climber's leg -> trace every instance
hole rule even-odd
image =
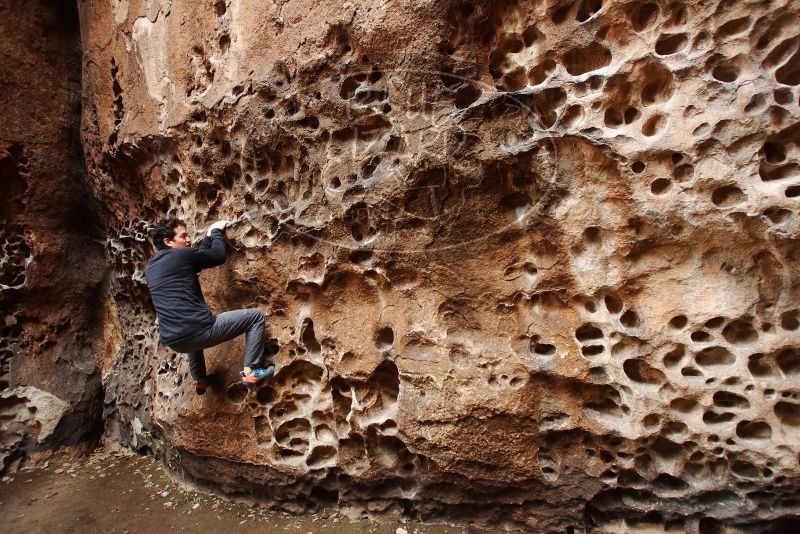
[[[196,383],[206,378],[207,374],[203,350],[202,349],[187,353],[190,374]]]
[[[243,333],[246,333],[246,347],[244,361],[244,368],[256,368],[261,365],[264,353],[264,341],[265,313],[261,310],[256,308],[236,310],[222,313],[218,315],[210,330],[207,346],[212,346],[226,341]]]

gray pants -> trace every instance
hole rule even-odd
[[[265,313],[259,309],[242,309],[222,313],[216,316],[215,321],[206,331],[188,340],[176,343],[169,346],[174,351],[187,354],[191,376],[196,381],[207,376],[203,349],[215,346],[246,332],[246,348],[244,362],[244,366],[252,368],[260,367],[264,352],[264,341]]]

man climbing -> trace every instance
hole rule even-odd
[[[243,370],[241,374],[242,384],[250,386],[257,384],[274,373],[275,365],[269,364],[263,368],[265,313],[258,309],[241,309],[213,315],[203,296],[197,274],[201,270],[221,265],[227,260],[223,232],[229,222],[220,221],[213,224],[198,248],[192,248],[185,222],[175,218],[169,218],[159,221],[151,235],[157,251],[144,268],[145,277],[158,318],[161,343],[178,352],[187,354],[190,372],[194,380],[197,394],[202,395],[214,380],[207,374],[203,350],[222,343],[243,333],[247,336]]]

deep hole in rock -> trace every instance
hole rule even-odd
[[[668,101],[674,93],[675,88],[675,84],[672,73],[666,68],[656,63],[642,74],[647,77],[647,82],[642,88],[640,96],[643,106],[649,106]],[[638,117],[638,111],[632,108],[636,113],[636,117]],[[634,122],[631,120],[625,120],[626,123]]]
[[[311,426],[307,419],[301,418],[296,418],[288,420],[282,424],[275,430],[274,437],[277,442],[282,445],[296,450],[307,448],[311,432]]]
[[[661,473],[653,482],[654,487],[658,490],[665,491],[671,491],[684,492],[690,488],[689,484],[682,480],[666,473]]]
[[[640,113],[638,109],[633,107],[628,107],[623,114],[623,121],[625,125],[630,124],[636,121],[640,117]]]
[[[601,239],[601,228],[594,226],[593,227],[589,227],[585,229],[582,236],[584,240],[590,243],[598,243]]]
[[[568,128],[572,128],[579,124],[583,120],[584,116],[584,108],[580,105],[571,105],[562,114],[560,123],[564,126]]]
[[[524,68],[520,66],[504,74],[500,80],[499,87],[503,90],[512,92],[523,89],[527,84],[527,76]]]
[[[523,42],[525,47],[529,47],[536,41],[540,38],[545,36],[534,26],[529,26],[524,30],[522,34]]]
[[[643,135],[650,137],[654,136],[663,130],[666,124],[666,119],[661,115],[654,115],[648,119],[642,126],[641,131]]]
[[[623,365],[623,369],[628,378],[637,383],[654,385],[664,383],[666,378],[662,371],[652,367],[644,361],[637,359],[627,359]]]
[[[791,105],[794,100],[794,96],[792,90],[789,88],[781,88],[773,91],[773,97],[776,103],[783,106]]]
[[[678,329],[683,329],[688,323],[688,318],[684,315],[677,315],[671,319],[669,324],[671,328]]]
[[[630,13],[630,20],[634,30],[637,32],[641,32],[648,29],[654,25],[658,18],[660,9],[657,3],[651,2],[635,4]]]
[[[663,178],[659,178],[651,183],[650,190],[655,195],[662,195],[666,193],[671,187],[671,183],[669,179]]]
[[[781,401],[775,404],[774,408],[774,412],[779,421],[783,424],[792,427],[800,427],[800,404],[795,404]]]
[[[577,340],[582,342],[599,339],[603,339],[603,334],[601,330],[595,326],[590,324],[584,324],[576,330],[575,335]]]
[[[557,87],[543,90],[535,95],[533,105],[533,110],[545,127],[549,128],[555,125],[558,115],[558,109],[563,106],[566,100],[566,93],[564,89]]]
[[[781,329],[792,331],[797,330],[800,326],[800,310],[790,310],[781,314],[780,321]]]
[[[661,34],[655,44],[655,50],[657,54],[664,56],[674,54],[683,50],[688,43],[688,38],[686,34],[682,33],[678,34]]]
[[[705,342],[711,340],[712,336],[707,332],[703,330],[699,330],[691,333],[691,337],[692,341],[699,342]]]
[[[743,477],[750,478],[756,478],[759,476],[759,472],[757,468],[752,464],[748,462],[736,460],[731,466],[731,470],[736,474]]]
[[[389,325],[378,330],[375,334],[375,344],[379,351],[386,351],[391,349],[394,343],[394,330]]]
[[[482,93],[481,90],[471,85],[464,85],[456,92],[455,99],[456,108],[463,109],[468,107],[479,99]]]
[[[731,322],[723,329],[722,334],[727,342],[733,344],[746,344],[754,342],[758,339],[758,334],[754,328],[750,319],[738,319]]]
[[[694,169],[693,165],[689,164],[684,164],[675,168],[673,172],[673,177],[676,181],[680,182],[684,182],[690,180],[694,175]]]
[[[588,345],[581,348],[581,351],[583,355],[588,357],[595,356],[602,353],[606,349],[601,345]]]
[[[673,349],[664,356],[663,362],[666,368],[673,368],[678,366],[684,357],[686,353],[685,346],[680,344]]]
[[[776,358],[776,362],[780,370],[787,376],[796,376],[800,375],[800,351],[796,348],[788,348],[781,351]]]
[[[350,261],[356,264],[368,264],[369,260],[373,258],[374,254],[371,250],[362,249],[360,250],[354,250],[349,254]]]
[[[695,400],[683,398],[676,398],[671,401],[670,405],[670,409],[682,413],[690,413],[696,410],[700,407],[699,403]]]
[[[694,377],[702,378],[704,375],[697,369],[690,366],[681,368],[681,375],[687,377],[687,378]]]
[[[783,144],[772,142],[766,142],[762,147],[762,152],[765,158],[768,163],[782,163],[786,158],[786,148]]]
[[[315,468],[320,467],[335,461],[337,449],[328,445],[315,446],[308,457],[305,463],[310,467]]]
[[[227,52],[229,48],[231,43],[231,37],[227,34],[223,34],[219,39],[219,45],[221,50],[223,54]],[[236,94],[241,92],[241,90],[233,92]]]
[[[772,437],[772,429],[765,421],[742,421],[736,425],[736,435],[743,439],[764,440]]]
[[[610,50],[598,42],[593,42],[587,46],[570,50],[563,56],[563,63],[568,73],[574,76],[576,76],[602,68],[610,64],[612,60],[612,54]]]
[[[789,209],[782,208],[775,206],[771,206],[765,210],[763,214],[774,224],[782,224],[789,220],[794,214]]]
[[[754,377],[762,377],[775,376],[778,372],[771,364],[764,354],[757,353],[750,356],[748,360],[748,369]]]
[[[528,75],[528,79],[531,85],[538,85],[545,81],[555,70],[557,65],[555,61],[551,59],[546,59],[529,70]]]
[[[794,86],[800,85],[800,46],[794,53],[775,73],[775,78],[778,83]]]
[[[781,165],[759,165],[759,175],[763,182],[791,179],[800,175],[800,165],[794,162]],[[772,157],[777,158],[778,156],[773,153]]]
[[[684,455],[686,451],[681,445],[663,437],[658,437],[650,448],[651,450],[656,456],[665,460],[671,460],[676,459]]]
[[[604,297],[604,303],[609,313],[616,314],[620,313],[623,307],[623,303],[621,298],[614,294],[609,294]]]
[[[732,185],[731,185],[718,188],[713,191],[711,199],[716,206],[723,207],[729,207],[737,205],[746,200],[746,196],[740,188]]]
[[[703,349],[696,354],[695,359],[698,365],[705,367],[724,366],[733,364],[735,361],[735,356],[730,351],[723,347],[719,346],[712,346]]]
[[[589,369],[589,375],[593,381],[601,383],[607,382],[609,377],[604,368],[600,367],[593,367]]]
[[[735,414],[728,412],[718,413],[712,410],[704,412],[702,420],[708,425],[713,425],[724,424],[729,422],[735,419]]]
[[[243,385],[237,383],[228,387],[226,391],[227,396],[230,401],[237,404],[243,402],[246,397],[248,392],[247,388]]]
[[[720,26],[715,33],[715,38],[722,39],[745,32],[750,26],[750,16],[745,16],[738,18],[729,21]]]
[[[259,389],[256,395],[257,401],[261,404],[268,404],[273,402],[276,398],[276,393],[274,389],[268,386],[264,386]]]
[[[745,409],[750,407],[750,403],[746,398],[734,393],[726,391],[716,391],[713,396],[713,402],[715,406],[722,408],[730,408]]]
[[[304,345],[309,352],[314,353],[320,353],[321,347],[316,338],[313,321],[309,318],[305,318],[302,325],[301,332],[301,338]]]
[[[635,328],[640,326],[641,322],[638,314],[633,311],[629,309],[620,317],[620,323],[624,326],[628,328]]]
[[[739,76],[739,68],[735,65],[731,63],[721,63],[714,67],[711,73],[714,78],[720,82],[729,83],[736,81]]]
[[[575,20],[581,23],[585,22],[595,15],[602,7],[602,0],[581,0],[579,7],[576,13]]]
[[[766,98],[763,94],[759,93],[760,94],[753,95],[744,109],[745,113],[752,115],[758,113],[762,111],[766,108],[767,104]]]
[[[622,115],[617,108],[613,107],[609,107],[606,111],[604,115],[604,125],[610,128],[614,128],[618,127],[623,124],[624,120]]]

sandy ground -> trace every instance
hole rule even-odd
[[[4,534],[21,533],[110,533],[127,534],[140,533],[193,532],[234,534],[239,531],[313,534],[462,534],[486,532],[477,529],[395,522],[377,523],[348,521],[337,516],[323,517],[318,515],[292,516],[241,503],[229,502],[214,496],[187,490],[173,483],[153,458],[98,450],[89,457],[77,461],[71,458],[55,456],[37,467],[27,468],[0,480],[0,529]]]

